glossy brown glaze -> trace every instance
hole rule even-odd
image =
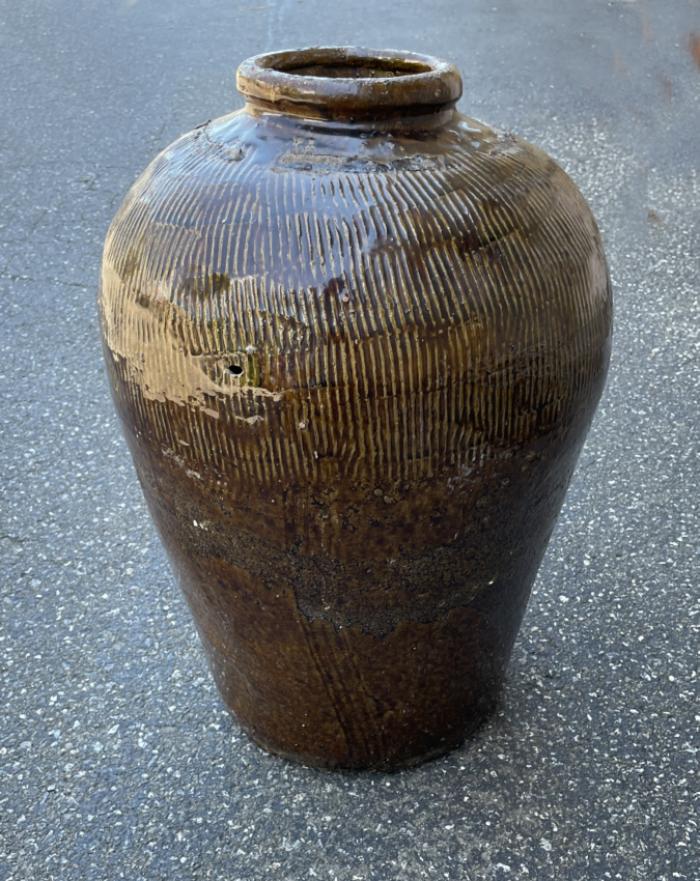
[[[438,754],[459,743],[494,705],[528,596],[604,382],[609,355],[611,296],[604,254],[592,215],[573,183],[551,159],[531,145],[455,112],[461,84],[455,68],[421,55],[331,49],[278,53],[245,62],[238,73],[245,109],[199,127],[160,153],[132,188],[109,230],[104,250],[101,309],[106,355],[114,396],[146,498],[184,589],[223,698],[253,739],[272,751],[312,764],[350,768],[396,768]]]

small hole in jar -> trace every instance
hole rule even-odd
[[[228,366],[228,372],[235,376],[240,376],[243,372],[243,367],[238,364],[232,364]]]

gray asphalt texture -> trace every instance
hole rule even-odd
[[[693,794],[697,793],[698,427],[700,323],[698,289],[698,113],[700,77],[700,7],[684,0],[497,0],[330,4],[316,0],[237,4],[215,0],[3,3],[0,7],[0,294],[2,635],[0,645],[0,877],[3,881],[157,879],[388,881],[392,879],[658,881],[700,878]],[[464,112],[523,135],[551,152],[575,179],[595,210],[606,242],[617,302],[614,353],[608,386],[540,574],[516,648],[502,708],[471,742],[445,758],[397,775],[323,773],[269,757],[249,742],[224,710],[210,679],[191,622],[151,524],[109,398],[101,361],[95,300],[102,242],[110,219],[129,185],[152,156],[182,132],[239,106],[232,73],[242,58],[269,49],[323,43],[408,48],[444,56],[460,66],[465,80]]]

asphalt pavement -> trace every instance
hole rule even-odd
[[[698,412],[700,373],[698,114],[700,99],[700,6],[685,0],[458,0],[324,3],[319,0],[237,3],[220,0],[77,0],[2,2],[0,6],[0,394],[1,398],[0,877],[4,881],[148,879],[403,881],[444,878],[453,881],[695,881],[699,877],[697,793],[698,703]],[[593,207],[606,243],[616,300],[614,349],[609,382],[540,574],[516,648],[501,709],[471,742],[443,759],[395,775],[330,773],[307,769],[264,754],[237,729],[214,690],[189,616],[154,532],[112,409],[102,365],[95,303],[101,246],[109,222],[131,182],[154,154],[186,129],[240,106],[233,70],[244,57],[273,48],[352,43],[415,50],[445,57],[460,67],[466,85],[461,110],[544,146],[574,178]]]

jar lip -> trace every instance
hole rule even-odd
[[[463,92],[461,76],[454,65],[431,56],[400,50],[376,50],[358,47],[310,47],[261,54],[244,60],[237,69],[237,88],[252,104],[260,104],[281,112],[303,113],[303,107],[320,116],[329,117],[340,115],[364,116],[381,115],[393,110],[429,113],[455,104]]]

